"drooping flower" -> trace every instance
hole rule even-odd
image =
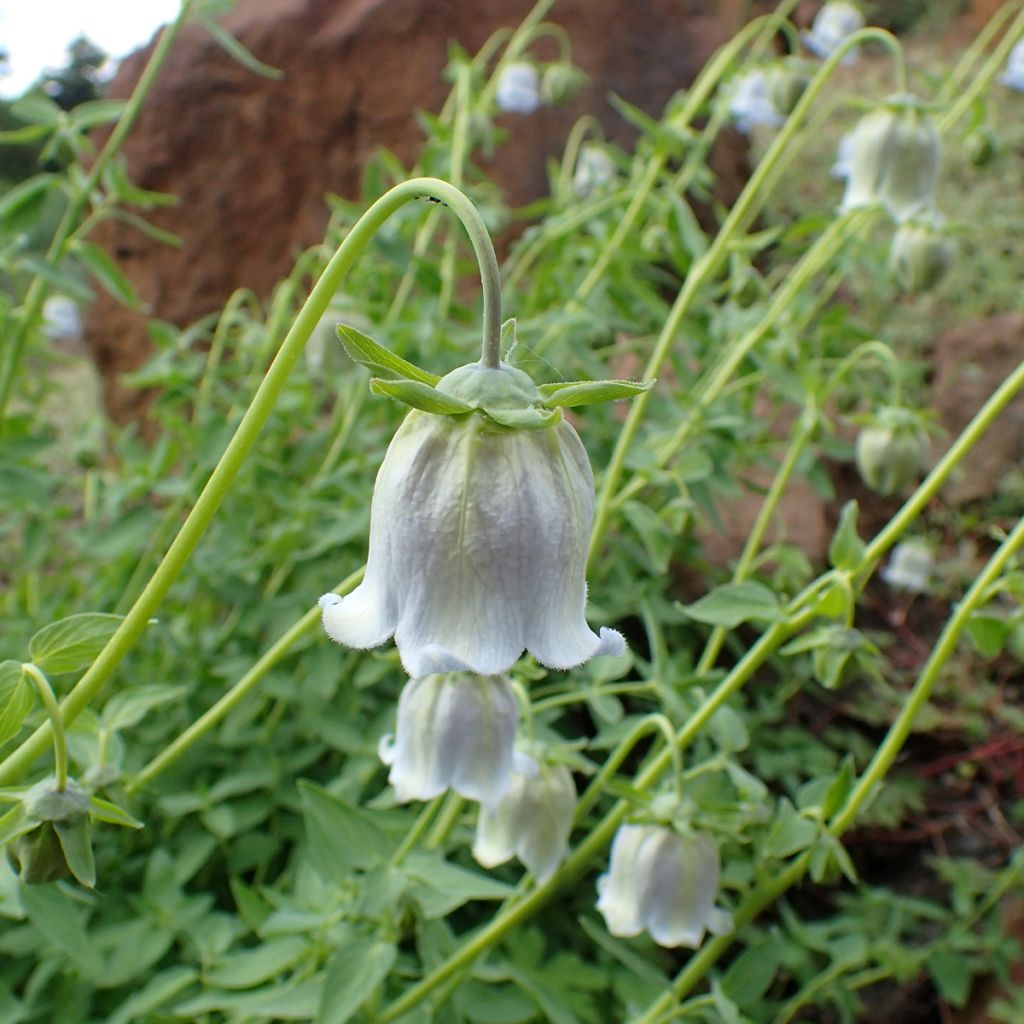
[[[940,155],[939,135],[933,119],[910,94],[891,97],[878,109],[864,116],[852,133],[853,157],[842,206],[845,211],[881,203],[899,223],[933,206]]]
[[[609,872],[598,879],[598,908],[611,934],[620,937],[635,936],[646,930],[660,946],[698,948],[707,930],[717,935],[728,933],[732,927],[731,915],[714,906],[720,877],[720,857],[714,841],[707,833],[691,832],[680,834],[662,825],[624,825],[619,828],[612,845]]]
[[[536,764],[530,761],[513,774],[510,787],[499,802],[481,805],[472,856],[484,867],[492,868],[516,856],[541,884],[552,875],[567,853],[576,799],[576,792],[570,771],[563,765]]]
[[[486,677],[457,673],[410,679],[400,695],[395,736],[384,736],[379,746],[380,757],[390,768],[389,779],[400,802],[431,799],[450,788],[468,799],[494,803],[502,798],[512,782],[518,706],[511,683],[504,676]]]
[[[784,119],[778,112],[773,104],[769,74],[763,69],[753,69],[738,78],[734,85],[729,107],[730,115],[739,131],[749,136],[757,125],[776,127],[782,124]]]
[[[891,554],[889,563],[881,572],[882,578],[892,587],[915,593],[929,593],[931,577],[934,567],[934,558],[930,545],[921,538],[910,538],[896,545]]]
[[[586,555],[594,508],[594,485],[588,457],[576,432],[560,415],[540,411],[540,394],[527,374],[504,364],[494,370],[475,363],[452,372],[436,384],[436,391],[466,405],[466,414],[438,415],[414,408],[396,433],[377,475],[372,502],[368,562],[363,583],[347,597],[327,593],[320,599],[325,630],[338,643],[362,649],[378,646],[393,635],[406,671],[413,677],[459,670],[494,676],[508,670],[526,649],[548,668],[568,669],[599,655],[623,653],[626,643],[615,630],[591,631],[584,618]]]
[[[602,146],[592,143],[587,143],[580,148],[572,181],[573,192],[577,198],[584,199],[608,185],[615,177],[615,166],[611,158]]]
[[[999,77],[999,81],[1015,91],[1024,92],[1024,39],[1020,39],[1014,46],[1009,53],[1006,69]]]
[[[814,20],[810,31],[803,34],[804,44],[813,54],[821,59],[827,59],[845,40],[865,26],[865,20],[862,13],[855,5],[844,0],[829,0],[819,11]],[[842,63],[852,63],[857,58],[857,48],[852,48],[842,59]]]
[[[830,177],[844,182],[848,180],[852,171],[855,148],[856,144],[853,132],[846,132],[838,141],[835,160],[830,169]]]
[[[888,408],[879,412],[874,423],[861,430],[855,445],[855,461],[862,480],[874,491],[886,496],[898,493],[919,478],[926,468],[929,449],[928,437],[913,414],[904,409]]]
[[[502,112],[528,115],[533,113],[541,107],[543,103],[540,90],[540,76],[537,70],[532,64],[525,62],[513,62],[506,66],[500,73],[495,95],[495,102]]]
[[[931,289],[946,275],[955,262],[956,248],[948,233],[943,228],[941,217],[934,213],[930,216],[906,222],[900,225],[893,239],[889,263],[894,274],[901,286],[908,291],[915,292]]]

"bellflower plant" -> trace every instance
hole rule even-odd
[[[928,217],[906,222],[900,225],[893,239],[889,261],[890,267],[902,287],[911,292],[931,290],[948,272],[956,260],[956,248],[948,233],[944,231],[941,217],[934,213]]]
[[[523,61],[511,63],[501,71],[495,95],[496,104],[501,112],[527,115],[534,113],[543,105],[540,76],[537,70],[532,64]]]
[[[853,132],[847,132],[838,140],[835,160],[830,169],[830,176],[835,179],[844,182],[848,180],[852,171],[856,143]]]
[[[909,538],[894,546],[889,563],[880,573],[883,580],[893,588],[905,590],[912,593],[925,594],[929,592],[931,577],[934,567],[934,557],[930,545],[921,538]]]
[[[689,832],[682,834],[662,825],[623,825],[618,830],[612,845],[609,871],[598,880],[599,897],[597,906],[611,935],[630,938],[646,930],[658,944],[667,947],[686,946],[694,949],[699,947],[707,930],[716,935],[728,933],[732,928],[731,916],[714,905],[719,882],[720,856],[714,841],[707,833]]]
[[[378,749],[381,760],[390,767],[389,779],[400,802],[432,799],[450,787],[466,799],[493,802],[500,800],[511,785],[518,706],[513,689],[507,677],[483,677],[462,673],[413,678],[404,687],[399,701],[396,734],[383,736]]]
[[[738,130],[747,135],[751,134],[756,126],[778,127],[784,120],[773,105],[769,73],[763,69],[754,69],[739,77],[735,83],[729,106],[729,112]]]
[[[871,425],[865,427],[858,435],[855,448],[855,461],[862,480],[871,490],[886,496],[898,493],[919,478],[926,468],[929,451],[929,439],[917,418],[908,410],[897,408],[887,408],[880,411]]]
[[[602,189],[614,180],[616,171],[614,162],[602,146],[592,143],[587,143],[580,148],[572,180],[573,194],[580,199],[584,199]]]
[[[1019,92],[1024,92],[1024,38],[1016,43],[1010,52],[1005,70],[999,77],[1000,82],[1012,89]]]
[[[825,60],[850,36],[865,27],[865,17],[855,5],[844,0],[829,0],[818,12],[809,31],[803,34],[804,44],[814,55]],[[853,63],[856,59],[858,50],[852,49],[843,58],[842,63]]]
[[[576,800],[576,792],[571,773],[564,765],[538,764],[524,757],[525,763],[517,767],[506,794],[497,803],[485,803],[481,806],[472,856],[484,867],[492,868],[516,856],[528,869],[541,885],[552,875],[567,853]]]
[[[932,206],[940,158],[940,141],[934,121],[911,94],[900,94],[889,98],[880,108],[864,116],[853,131],[853,157],[842,208],[849,210],[880,203],[898,223]]]

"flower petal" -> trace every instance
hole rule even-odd
[[[344,597],[331,593],[324,594],[318,601],[322,611],[322,623],[329,637],[334,641],[356,649],[366,649],[378,646],[388,639],[394,632],[394,622],[387,614],[377,588],[365,580],[356,590]]]

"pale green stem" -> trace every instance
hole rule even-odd
[[[941,104],[946,104],[955,96],[974,70],[974,66],[1010,16],[1021,8],[1020,0],[1009,0],[989,20],[963,53],[937,95],[936,101]]]
[[[66,788],[68,777],[68,752],[63,720],[61,711],[47,677],[35,664],[28,662],[21,665],[23,673],[31,678],[41,698],[49,720],[53,741],[56,787],[62,793]]]
[[[500,58],[496,63],[490,78],[481,91],[479,102],[483,110],[489,110],[493,104],[502,70],[509,64],[518,60],[534,38],[535,31],[554,5],[555,0],[538,0],[534,7],[511,36],[505,49]]]
[[[125,784],[129,792],[142,788],[174,763],[197,742],[205,736],[245,699],[266,676],[290,651],[298,641],[313,631],[320,620],[320,607],[312,607],[283,634],[223,696]],[[361,582],[365,570],[361,567],[337,586],[333,592],[343,595],[349,592]]]
[[[450,159],[449,178],[451,184],[457,188],[463,188],[464,168],[468,152],[471,105],[470,85],[471,69],[465,64],[460,66],[455,87],[457,102]],[[442,321],[447,319],[454,289],[456,273],[457,240],[455,232],[449,229],[446,236],[441,271],[441,284],[438,302],[438,319]]]
[[[582,145],[588,134],[592,131],[600,140],[604,137],[602,125],[593,115],[584,115],[575,122],[567,139],[560,166],[555,193],[555,197],[560,203],[569,200],[572,194],[572,181]]]
[[[256,299],[250,289],[240,288],[233,292],[224,306],[219,318],[212,338],[205,368],[197,390],[192,420],[193,424],[202,422],[207,412],[214,380],[219,369],[228,333],[233,325],[239,310],[247,300]]]
[[[585,703],[590,697],[598,696],[624,694],[637,695],[653,690],[654,684],[647,682],[633,682],[606,685],[585,690],[575,690],[545,698],[533,704],[533,712],[537,714],[557,708],[579,703]]]
[[[401,844],[389,860],[389,867],[394,868],[399,866],[412,851],[426,832],[434,815],[442,803],[442,797],[436,797],[425,805]]]
[[[453,791],[449,791],[442,808],[425,842],[425,848],[432,851],[443,845],[457,822],[466,802],[459,794]]]
[[[65,208],[43,260],[50,267],[56,267],[66,253],[68,244],[97,186],[137,120],[143,103],[192,7],[193,0],[182,0],[180,11],[175,20],[163,29],[151,56],[108,139]],[[48,276],[37,275],[29,286],[22,311],[13,335],[8,342],[6,356],[0,369],[0,431],[12,390],[14,378],[28,338],[38,325],[50,287]]]
[[[406,202],[423,197],[435,198],[449,206],[465,223],[479,258],[485,289],[485,352],[497,362],[497,348],[500,337],[500,299],[497,266],[490,240],[476,210],[461,192],[439,179],[419,178],[400,184],[378,199],[352,228],[328,264],[291,327],[249,407],[195,505],[151,579],[103,650],[65,699],[62,707],[65,724],[70,724],[92,700],[140,635],[196,548],[256,440],[305,345],[345,275],[381,224]],[[49,725],[42,725],[0,764],[0,785],[26,771],[48,743]]]
[[[570,63],[572,58],[572,48],[569,36],[561,25],[551,22],[543,22],[533,29],[526,45],[528,46],[545,37],[554,39],[559,52],[558,62],[563,63]]]

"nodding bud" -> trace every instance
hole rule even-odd
[[[526,115],[533,113],[541,107],[543,103],[540,92],[540,75],[534,66],[526,62],[513,62],[506,66],[500,73],[495,95],[495,101],[500,111],[508,113],[516,113]]]
[[[998,137],[992,128],[987,125],[983,125],[967,134],[964,141],[965,148],[968,158],[973,165],[979,167],[987,165],[999,152],[1000,146]]]
[[[890,97],[880,108],[862,117],[852,135],[852,161],[842,206],[844,211],[880,203],[899,223],[932,206],[940,159],[940,140],[933,118],[923,110],[912,95]]]
[[[790,114],[808,87],[812,74],[812,66],[799,58],[787,57],[770,69],[768,79],[772,106],[779,115],[784,116]]]
[[[540,94],[544,102],[550,105],[558,105],[571,99],[587,81],[588,76],[583,71],[566,61],[563,61],[546,66],[540,80]]]
[[[819,11],[814,20],[811,30],[803,35],[804,44],[814,55],[822,59],[828,58],[847,39],[865,26],[864,16],[855,5],[844,0],[829,0]],[[847,64],[856,60],[858,49],[854,46],[842,57],[842,63]]]
[[[903,491],[907,486],[916,481],[926,468],[929,449],[928,437],[913,414],[906,410],[893,408],[881,410],[874,424],[863,429],[858,436],[855,449],[855,461],[862,479],[867,486],[879,494],[887,496]]]
[[[934,558],[930,545],[921,538],[909,538],[896,545],[891,554],[889,563],[880,574],[885,582],[892,587],[914,593],[928,593],[934,568]]]
[[[937,284],[955,263],[956,249],[954,242],[942,228],[941,220],[936,217],[929,220],[904,222],[898,229],[892,241],[889,265],[901,286],[906,290],[913,292],[929,290]]]
[[[738,130],[747,135],[751,134],[756,126],[777,127],[782,124],[784,119],[776,109],[772,101],[770,72],[760,68],[755,68],[740,76],[732,85],[732,93],[729,105],[729,113]]]
[[[614,162],[603,147],[594,143],[585,143],[579,150],[572,181],[573,192],[577,198],[584,199],[601,190],[615,179],[616,170]]]

